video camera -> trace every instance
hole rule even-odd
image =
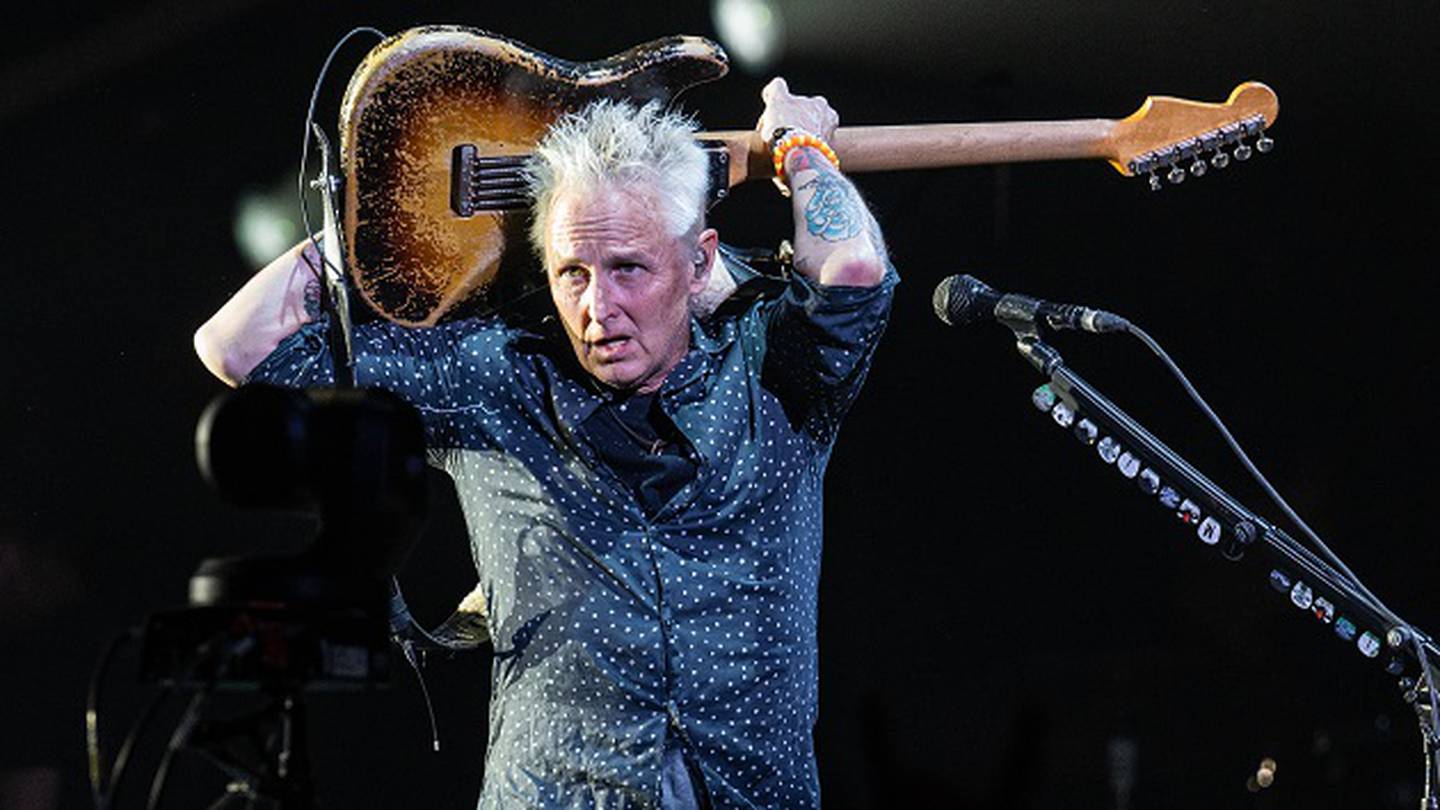
[[[197,460],[203,476],[222,498],[245,509],[303,510],[319,517],[319,531],[309,546],[294,554],[206,559],[189,582],[189,607],[153,615],[146,626],[142,678],[182,685],[341,687],[387,682],[390,675],[389,623],[392,581],[418,537],[427,504],[424,436],[418,413],[398,397],[382,390],[340,389],[293,390],[250,384],[213,400],[200,418],[196,435]]]

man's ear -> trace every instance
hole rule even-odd
[[[693,274],[690,286],[692,294],[697,294],[707,288],[718,245],[718,234],[714,229],[706,228],[698,235],[692,260],[693,268]]]

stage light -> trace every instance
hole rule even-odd
[[[277,187],[271,190],[249,191],[241,195],[236,204],[233,229],[234,238],[238,249],[249,264],[255,267],[263,266],[299,241],[302,235],[293,186]]]
[[[769,0],[715,0],[712,6],[712,17],[720,41],[737,65],[748,73],[762,73],[779,60],[784,47],[784,23],[778,7]]]

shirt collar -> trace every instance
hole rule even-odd
[[[705,382],[717,369],[724,354],[735,340],[737,329],[734,319],[719,319],[706,326],[692,316],[690,320],[690,348],[666,377],[659,391],[662,402],[684,404],[704,396]],[[584,423],[601,404],[614,401],[624,394],[601,384],[581,368],[574,358],[573,349],[562,333],[544,341],[555,368],[551,389],[555,412],[567,429],[573,429]],[[540,336],[532,334],[525,334],[526,339]]]

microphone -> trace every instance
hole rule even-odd
[[[1034,323],[1041,319],[1053,329],[1073,329],[1096,333],[1124,331],[1130,326],[1125,318],[1109,312],[1070,304],[1059,304],[1016,294],[1002,294],[970,275],[953,275],[943,280],[936,288],[933,297],[934,312],[940,320],[950,326],[965,325],[983,320]]]

